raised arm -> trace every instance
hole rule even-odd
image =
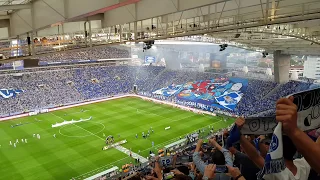
[[[211,145],[215,147],[217,150],[222,151],[225,149],[217,143],[215,139],[216,138],[211,138],[209,141]]]
[[[320,145],[317,143],[316,143],[302,131],[299,129],[289,134],[287,134],[293,142],[295,145],[297,149],[303,156],[312,168],[318,173],[320,173]]]
[[[245,180],[244,176],[243,176],[238,168],[230,166],[227,166],[228,170],[228,175],[232,177],[233,179],[240,180]]]
[[[246,139],[244,135],[241,135],[240,142],[245,152],[252,161],[256,164],[258,168],[262,169],[264,165],[264,158],[259,154],[254,146]]]
[[[290,97],[288,98],[282,98],[277,101],[276,112],[276,117],[277,121],[282,122],[283,126],[283,129],[284,133],[288,135],[291,140],[292,140],[299,152],[303,155],[306,160],[314,170],[318,173],[320,173],[320,145],[317,143],[311,140],[311,138],[307,136],[304,132],[297,127],[297,107],[293,102],[294,97]]]
[[[229,150],[231,154],[235,155],[238,151],[237,149],[232,146],[228,148],[230,149]]]
[[[154,170],[155,173],[157,174],[158,180],[161,180],[163,176],[162,173],[161,165],[160,165],[159,161],[160,157],[158,156],[156,159]]]
[[[225,158],[226,164],[230,166],[233,166],[233,162],[232,157],[229,151],[229,150],[226,149],[221,146],[216,142],[215,138],[212,138],[208,141],[210,141],[210,144],[223,153]]]
[[[264,164],[264,158],[258,153],[256,149],[252,144],[250,141],[248,141],[244,135],[241,135],[240,139],[240,143],[242,147],[250,159],[261,169],[263,168]],[[244,125],[245,121],[245,119],[240,117],[241,118],[237,118],[236,123],[236,124],[240,130],[243,125]]]
[[[176,153],[173,157],[172,167],[175,168],[176,168],[177,155]]]
[[[203,174],[205,170],[206,165],[202,160],[200,156],[200,152],[202,144],[203,144],[203,140],[201,139],[199,139],[197,144],[196,147],[195,151],[193,155],[193,161],[196,166],[201,173]]]

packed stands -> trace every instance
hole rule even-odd
[[[58,71],[43,71],[28,73],[24,73],[20,75],[8,74],[2,74],[1,77],[2,81],[2,85],[7,87],[3,89],[20,89],[24,91],[15,97],[11,98],[5,98],[1,100],[1,105],[0,109],[1,115],[12,113],[21,113],[21,112],[44,108],[72,102],[76,102],[80,101],[84,99],[81,94],[75,91],[74,87],[70,86],[66,83],[71,77],[72,75],[70,71],[60,70]]]
[[[119,94],[123,94],[131,92],[136,79],[141,84],[147,84],[149,80],[148,77],[152,78],[158,73],[162,71],[164,67],[141,67],[119,66],[114,67],[102,66],[93,66],[83,67],[79,66],[79,67],[52,69],[42,69],[41,71],[29,70],[25,70],[25,72],[17,74],[1,74],[2,82],[2,89],[20,89],[25,91],[12,98],[3,98],[1,102],[2,105],[0,109],[1,115],[2,116],[14,113],[19,113],[71,103],[75,103],[89,99],[100,98]]]
[[[257,104],[262,103],[264,97],[274,89],[278,84],[274,82],[270,81],[256,80],[249,80],[249,86],[248,86],[246,94],[244,95],[242,99],[239,103],[237,107],[237,111],[239,112],[239,115],[248,116],[248,115],[252,115],[252,112],[261,112],[265,110],[266,109],[261,109],[259,108],[264,108],[264,106],[257,106]]]
[[[75,66],[56,69],[26,70],[18,75],[8,73],[0,74],[2,77],[2,89],[21,89],[25,91],[14,98],[2,99],[1,116],[11,113],[23,112],[70,103],[74,103],[85,100],[110,96],[120,94],[131,93],[134,85],[137,85],[139,94],[151,96],[160,99],[166,99],[170,101],[176,101],[176,96],[164,97],[152,94],[152,92],[160,88],[168,86],[172,84],[183,84],[190,81],[212,79],[221,77],[223,75],[210,73],[167,70],[163,67],[147,66],[142,67],[122,66],[91,66]],[[249,116],[258,113],[270,110],[274,111],[274,104],[277,99],[296,92],[306,90],[310,87],[311,83],[293,81],[280,85],[271,81],[253,80],[249,80],[248,87],[241,100],[234,111],[226,109],[213,108],[216,110],[221,110],[234,115]]]
[[[61,52],[35,57],[40,59],[40,61],[53,62],[68,62],[76,60],[92,60],[103,59],[124,58],[129,58],[130,56],[129,50],[125,49],[126,48],[121,48],[110,46],[107,46],[103,47],[97,47],[90,49],[84,49],[72,51]]]

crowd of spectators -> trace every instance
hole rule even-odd
[[[41,71],[28,73],[24,73],[19,75],[9,74],[4,74],[0,75],[2,80],[2,89],[6,89],[23,90],[24,92],[19,94],[15,97],[9,98],[1,98],[0,114],[2,116],[14,113],[21,113],[21,112],[44,108],[52,106],[56,106],[62,104],[84,100],[83,96],[78,92],[73,87],[66,84],[66,81],[70,80],[72,75],[70,71],[64,70],[57,71]]]
[[[58,68],[43,68],[23,71],[17,77],[14,72],[0,73],[2,80],[2,89],[20,89],[26,91],[15,98],[3,99],[0,103],[3,104],[0,108],[2,116],[7,114],[27,111],[70,103],[75,103],[80,101],[128,93],[133,92],[134,85],[136,85],[139,93],[144,92],[142,95],[147,94],[152,97],[152,91],[174,84],[183,84],[190,81],[210,79],[221,77],[221,75],[212,73],[202,72],[195,72],[168,70],[163,67],[149,66],[108,66],[94,65],[84,66],[78,65]],[[278,84],[272,81],[254,80],[249,80],[249,85],[242,99],[238,104],[234,111],[214,108],[217,111],[223,111],[226,113],[241,116],[253,116],[258,113],[267,112],[266,115],[274,114],[275,110],[274,105],[277,99],[284,97],[295,92],[306,90],[310,87],[311,83],[294,81],[283,84]],[[160,96],[155,96],[154,98],[171,101],[175,101],[175,97],[163,98]]]
[[[202,138],[213,137],[218,144],[225,144],[228,131],[230,130],[231,126],[224,129],[215,130],[213,125],[208,128],[206,128],[185,136],[184,138],[188,139],[187,145],[181,145],[179,148],[170,150],[166,149],[165,156],[159,157],[151,155],[151,162],[144,164],[138,163],[132,165],[129,172],[124,174],[121,174],[122,176],[113,179],[140,179],[141,178],[152,179],[157,177],[156,170],[155,168],[161,168],[163,171],[164,180],[165,179],[175,175],[183,175],[191,176],[188,178],[195,179],[201,179],[200,171],[202,171],[202,169],[198,171],[195,167],[195,163],[193,163],[193,157],[196,150],[197,152],[197,141]],[[204,142],[200,147],[205,150],[201,154],[205,162],[212,162],[211,155],[211,151],[213,148],[210,144],[210,142]],[[231,155],[225,154],[228,156],[227,161],[230,163],[232,163]],[[169,159],[171,161],[165,161]],[[199,161],[200,159],[196,160]]]
[[[272,144],[272,134],[254,135],[248,135],[240,134],[240,131],[234,131],[235,128],[241,130],[245,120],[239,117],[234,124],[235,127],[224,129],[212,134],[205,139],[199,139],[196,143],[192,143],[176,151],[167,157],[174,159],[168,164],[161,163],[162,157],[157,157],[146,166],[134,169],[124,176],[117,178],[118,179],[139,180],[143,179],[152,180],[168,179],[179,180],[205,180],[209,179],[214,180],[255,180],[260,179],[258,175],[263,168],[267,159],[269,148]],[[320,179],[320,166],[318,162],[320,159],[319,155],[314,156],[307,152],[310,151],[320,153],[320,138],[315,142],[311,140],[308,136],[296,127],[296,118],[282,118],[294,112],[287,111],[283,116],[279,116],[276,120],[289,123],[285,127],[286,135],[283,135],[283,155],[285,166],[283,170],[273,173],[264,174],[262,179],[269,180],[316,180]],[[235,135],[239,137],[239,140],[233,143],[230,141]],[[293,131],[303,133],[297,134],[289,132],[291,127]],[[278,103],[283,103],[282,98]],[[203,141],[208,139],[208,143]],[[190,161],[185,161],[186,158]],[[302,146],[304,144],[307,146]]]
[[[15,97],[9,98],[1,98],[0,116],[11,115],[15,113],[19,113],[37,110],[71,103],[75,103],[86,100],[111,96],[133,92],[133,87],[135,83],[142,87],[163,70],[163,67],[144,67],[122,66],[102,66],[92,65],[90,66],[76,66],[60,68],[43,68],[36,70],[31,70],[29,69],[17,74],[13,72],[10,72],[6,74],[0,74],[2,80],[1,89],[6,89],[23,90],[24,92],[19,94]]]
[[[130,54],[129,50],[126,49],[113,46],[106,46],[102,47],[96,47],[89,49],[76,50],[72,51],[67,51],[57,52],[52,54],[44,55],[37,57],[40,61],[53,62],[67,62],[77,60],[91,60],[104,59],[125,58],[130,58]]]

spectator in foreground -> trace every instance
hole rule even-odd
[[[223,148],[216,142],[214,138],[213,138],[209,140],[210,144],[212,145],[217,149],[213,152],[211,153],[211,157],[212,163],[214,163],[216,165],[229,165],[231,168],[233,165],[233,163],[230,152],[227,150]],[[195,164],[198,170],[203,174],[204,174],[206,166],[206,165],[203,161],[200,156],[200,152],[203,141],[204,140],[200,139],[197,144],[195,151],[193,155],[193,161]],[[221,172],[216,174],[215,179],[228,180],[231,178],[225,174]]]
[[[306,160],[304,158],[292,160],[296,152],[296,148],[295,146],[288,136],[283,135],[282,140],[283,138],[283,157],[285,161],[286,168],[282,171],[278,173],[268,174],[264,175],[262,179],[269,180],[307,180],[309,176],[310,170],[310,166]],[[245,150],[250,159],[261,169],[264,167],[265,161],[264,157],[260,154],[259,154],[255,148],[251,143],[247,141],[243,134],[242,136],[241,134],[241,139],[240,141],[242,146]],[[244,118],[238,118],[236,121],[236,125],[237,125],[239,129],[243,126],[245,122]]]
[[[239,151],[234,147],[230,147],[229,150],[234,156],[235,158],[235,162],[239,163],[240,165],[241,174],[248,180],[255,180],[257,179],[257,175],[256,175],[260,170],[251,160],[245,153]]]
[[[282,124],[283,128],[283,132],[290,138],[297,148],[299,152],[300,153],[301,153],[310,165],[316,172],[320,174],[320,145],[317,143],[311,140],[302,130],[297,127],[297,107],[293,102],[294,97],[290,97],[288,98],[282,98],[277,101],[276,112],[276,120],[283,123]]]

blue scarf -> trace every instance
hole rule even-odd
[[[241,135],[239,130],[235,124],[234,124],[232,128],[230,130],[229,134],[229,138],[227,139],[226,148],[228,149],[234,145],[232,144],[234,144],[240,141],[240,137]]]
[[[255,147],[259,153],[260,151],[259,144],[260,140],[259,136],[257,139],[256,137],[253,141],[255,145]]]

